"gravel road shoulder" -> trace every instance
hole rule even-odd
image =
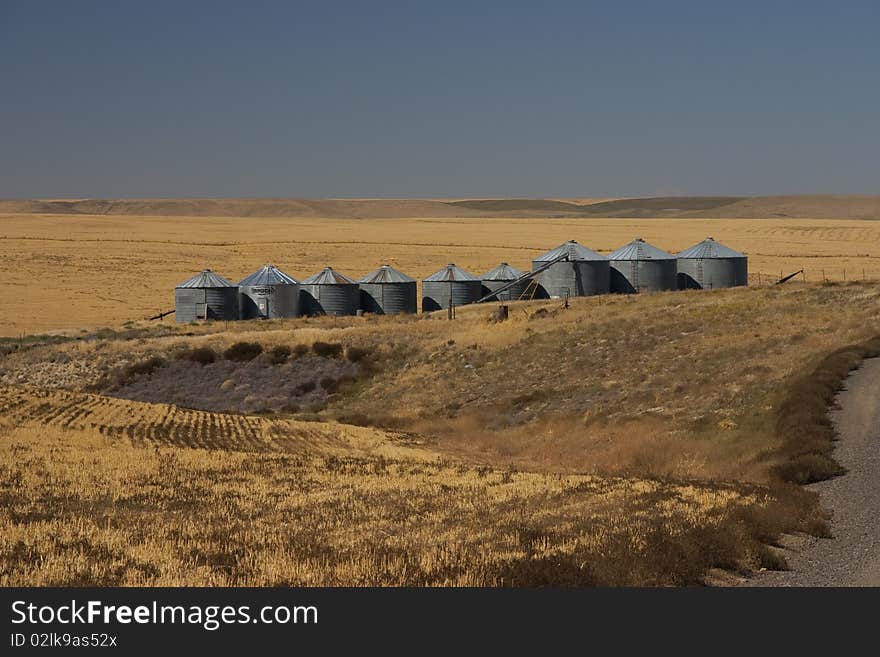
[[[868,359],[847,379],[845,389],[837,396],[838,406],[830,412],[840,439],[835,445],[834,456],[848,471],[845,475],[811,485],[810,489],[818,492],[824,509],[832,514],[830,525],[833,538],[825,539],[803,536],[785,537],[786,556],[791,570],[782,572],[762,572],[740,583],[746,586],[880,586],[880,358]]]

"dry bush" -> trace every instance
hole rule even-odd
[[[315,355],[328,358],[338,358],[343,352],[343,348],[341,344],[335,343],[330,343],[319,341],[315,341],[312,346],[312,350]]]
[[[301,383],[297,386],[297,391],[301,393],[308,393],[315,390],[317,387],[317,383],[313,380],[308,380]]]
[[[258,356],[263,352],[263,347],[259,343],[251,342],[236,342],[223,352],[223,357],[227,360],[237,362],[244,362],[252,360]]]
[[[345,349],[345,358],[351,362],[356,363],[362,362],[370,356],[370,350],[368,349],[349,345]]]
[[[292,353],[290,347],[283,345],[277,345],[270,350],[268,354],[269,362],[274,365],[280,365],[286,362]]]
[[[197,363],[202,365],[206,365],[215,362],[217,358],[216,352],[209,347],[203,346],[199,347],[184,348],[176,351],[171,356],[176,360],[182,360]]]
[[[123,384],[134,381],[139,378],[148,376],[166,365],[166,360],[159,356],[152,356],[144,360],[125,366],[122,371],[119,383]]]
[[[298,344],[293,347],[291,354],[293,358],[299,358],[309,353],[310,350],[308,345],[302,344]]]
[[[339,388],[339,380],[332,377],[323,377],[320,381],[320,385],[325,391],[331,394],[336,393]]]

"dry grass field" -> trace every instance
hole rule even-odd
[[[11,213],[0,215],[0,267],[10,288],[0,318],[0,585],[674,585],[703,583],[712,572],[785,567],[772,545],[784,531],[825,532],[816,497],[793,483],[833,474],[830,434],[821,419],[837,381],[873,347],[824,358],[844,345],[861,344],[878,333],[880,284],[852,278],[880,278],[875,250],[880,224],[864,220],[544,217],[359,218],[54,215]],[[455,322],[440,316],[323,318],[188,325],[142,321],[144,315],[173,307],[172,286],[206,265],[236,280],[268,261],[302,278],[327,263],[357,276],[387,261],[420,278],[452,260],[477,274],[504,260],[526,269],[532,256],[572,237],[605,253],[638,235],[673,252],[708,235],[749,254],[753,285],[748,288],[593,298],[513,303],[508,321],[492,322],[492,307],[462,307]],[[768,279],[804,267],[808,278],[773,287]],[[822,387],[805,376],[821,364]]]
[[[490,308],[462,308],[454,322],[436,318],[326,318],[162,328],[137,326],[88,338],[29,342],[0,359],[0,469],[0,581],[4,584],[288,584],[655,585],[700,583],[715,568],[738,571],[784,565],[771,545],[783,531],[823,532],[823,517],[813,496],[771,474],[788,459],[787,437],[777,433],[777,413],[792,382],[834,348],[873,336],[880,314],[880,286],[860,282],[578,299],[565,311],[555,302],[514,303],[508,322],[489,322]],[[255,382],[275,375],[278,385],[294,383],[290,410],[257,409],[254,413],[223,412],[198,410],[203,401],[214,405],[232,367],[248,372]],[[307,381],[308,372],[274,358],[280,346],[288,359],[356,360],[362,369],[340,380]],[[263,353],[246,362],[230,363],[225,353],[242,339],[262,345]],[[191,361],[186,377],[174,364],[197,349],[217,359],[203,364]],[[157,401],[193,388],[210,397],[189,399],[189,407]],[[321,402],[300,407],[297,389],[327,388]],[[155,392],[153,402],[133,401],[146,390]]]

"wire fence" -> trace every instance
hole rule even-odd
[[[880,280],[880,274],[875,271],[869,271],[865,268],[859,267],[852,267],[848,268],[822,268],[791,270],[768,271],[750,272],[748,276],[750,286],[768,286],[775,285],[784,279],[793,282],[815,283],[830,282],[852,282],[863,281],[867,282]]]

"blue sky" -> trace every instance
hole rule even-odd
[[[0,0],[0,197],[411,197],[508,196],[527,197],[701,194],[880,193],[880,2],[687,1],[545,2],[247,2],[63,2]]]

